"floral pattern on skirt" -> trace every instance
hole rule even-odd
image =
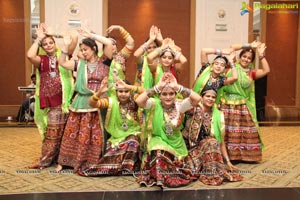
[[[154,150],[149,154],[145,155],[144,166],[141,171],[137,174],[135,174],[138,183],[143,185],[150,186],[156,185],[163,187],[178,187],[188,185],[192,181],[189,176],[187,171],[183,168],[184,166],[184,162],[179,160],[173,155],[165,151],[161,150]]]
[[[221,110],[223,111],[225,119],[225,137],[224,139],[227,147],[228,155],[230,160],[253,161],[258,162],[256,161],[261,161],[262,157],[262,146],[257,128],[251,116],[246,104],[238,105],[231,105],[221,104]]]
[[[66,115],[62,113],[61,106],[56,106],[58,107],[53,107],[49,109],[48,116],[48,123],[46,131],[44,141],[43,139],[42,146],[41,157],[35,163],[28,167],[31,168],[39,168],[41,169],[49,166],[53,163],[56,162],[58,156],[61,140],[63,133],[66,120]]]
[[[73,167],[75,172],[79,169],[85,169],[93,165],[98,163],[102,154],[103,150],[104,136],[100,120],[98,111],[93,112],[80,113],[70,112],[70,114],[67,122],[62,140],[58,161],[60,165]]]
[[[117,146],[112,146],[110,142],[108,144],[105,155],[100,159],[99,163],[87,169],[78,172],[79,175],[86,176],[91,176],[114,175],[127,175],[132,174],[138,171],[140,166],[140,141],[139,136],[129,135],[126,139]]]
[[[199,142],[199,145],[190,150],[188,155],[185,160],[186,163],[191,171],[191,176],[195,179],[199,179],[203,183],[207,185],[215,185],[213,186],[221,185],[225,180],[230,181],[240,181],[244,178],[237,172],[229,172],[223,162],[222,155],[220,149],[220,145],[215,138],[211,137],[207,137]]]

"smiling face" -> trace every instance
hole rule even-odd
[[[120,103],[123,104],[127,103],[129,101],[131,93],[130,94],[130,90],[123,88],[118,88],[117,91],[117,96]]]
[[[218,75],[224,72],[226,65],[226,63],[224,59],[219,58],[217,59],[213,62],[212,69],[213,73],[217,75]]]
[[[203,96],[202,94],[203,106],[208,108],[212,108],[212,107],[214,104],[216,100],[216,93],[212,91],[207,91]]]
[[[51,37],[47,37],[43,39],[41,43],[43,49],[46,53],[51,55],[55,53],[55,42],[53,38]]]
[[[163,107],[165,108],[169,108],[174,104],[176,93],[174,89],[170,87],[167,86],[163,88],[160,94],[160,96],[159,96]]]
[[[174,56],[173,55],[170,51],[165,51],[167,52],[164,52],[160,58],[161,64],[165,67],[169,67],[173,64],[174,60]]]
[[[244,51],[246,52],[242,52],[240,55],[240,62],[239,60],[240,65],[244,68],[246,68],[253,62],[254,58],[253,59],[254,54],[253,51]]]

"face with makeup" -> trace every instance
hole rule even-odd
[[[157,46],[155,42],[151,42],[149,46],[147,48],[147,53],[149,54],[150,53],[157,48]]]
[[[225,60],[221,58],[218,58],[214,60],[212,67],[212,71],[215,75],[219,75],[225,71],[226,63],[226,61]]]
[[[49,55],[53,55],[55,52],[55,42],[53,38],[51,37],[46,37],[41,41],[41,45],[44,51]]]
[[[212,107],[214,104],[216,100],[216,93],[213,91],[206,91],[202,96],[203,106],[208,108],[212,108]]]
[[[240,62],[240,65],[244,68],[248,68],[248,67],[252,62],[253,58],[251,57],[253,57],[253,53],[248,51],[244,52],[242,55],[241,53],[239,64]]]
[[[174,104],[175,100],[176,94],[175,90],[171,87],[170,88],[167,84],[162,90],[159,96],[161,101],[162,106],[167,109],[168,108],[169,108]]]
[[[117,91],[117,95],[118,99],[121,104],[125,104],[129,101],[131,93],[129,89],[125,88],[119,88],[115,91]]]
[[[162,55],[161,54],[160,61],[164,68],[165,67],[169,67],[173,64],[174,60],[174,56],[170,51],[165,51]]]

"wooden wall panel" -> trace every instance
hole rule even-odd
[[[174,39],[176,44],[182,48],[182,51],[189,61],[190,57],[190,1],[186,0],[185,1],[179,0],[126,0],[128,1],[120,0],[108,0],[108,26],[115,24],[123,25],[131,34],[135,40],[135,49],[145,42],[149,34],[149,30],[152,24],[158,26],[161,30],[164,38],[167,37]],[[127,70],[126,75],[131,82],[133,82],[136,70],[136,65],[132,56],[127,63]],[[189,75],[190,71],[188,62],[186,66],[187,69],[179,76],[179,82],[185,86],[189,86]]]
[[[24,8],[23,1],[17,0],[0,0],[0,22],[1,32],[0,36],[1,46],[1,56],[0,79],[0,92],[1,90],[0,106],[5,105],[20,105],[24,96],[17,90],[18,86],[25,84],[25,76],[24,78],[25,70],[25,51],[24,36],[25,38],[24,24],[28,19],[24,18]]]
[[[268,75],[267,98],[270,103],[277,105],[288,105],[292,106],[295,105],[296,79],[296,72],[297,52],[298,32],[299,8],[297,13],[282,13],[285,12],[290,12],[290,10],[281,9],[280,12],[276,9],[271,10],[267,11],[266,43],[267,47],[266,52],[266,56],[270,65],[271,69],[271,73]],[[277,2],[268,1],[269,4]],[[294,2],[283,2],[286,3],[296,3]]]

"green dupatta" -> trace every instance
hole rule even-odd
[[[201,93],[206,84],[209,79],[211,71],[211,66],[208,66],[200,75],[195,81],[193,88],[193,92],[194,90],[197,94],[201,94]]]
[[[134,135],[136,136],[141,134],[141,130],[140,125],[138,121],[134,120],[134,118],[128,114],[126,116],[126,122],[128,126],[128,128],[125,132],[122,128],[122,118],[119,105],[119,101],[118,101],[116,96],[114,95],[109,98],[109,106],[107,112],[105,123],[105,127],[108,132],[111,136],[108,141],[112,142],[112,146],[116,146],[121,142],[125,140],[129,135]]]
[[[36,81],[35,102],[35,108],[34,119],[39,131],[39,132],[43,139],[45,138],[45,134],[48,123],[48,114],[49,108],[41,109],[40,108],[40,98],[39,100],[40,94],[40,75],[38,67],[36,70]],[[68,108],[70,104],[74,90],[74,82],[71,70],[68,70],[59,65],[60,81],[61,79],[62,89],[62,109],[63,113],[67,113],[69,112]],[[39,55],[46,55],[46,54],[40,47],[39,51]],[[57,49],[56,54],[57,58],[59,58],[61,51]]]
[[[89,100],[92,95],[93,95],[94,91],[90,90],[87,85],[88,83],[88,76],[87,72],[86,61],[82,59],[83,60],[80,60],[77,73],[77,77],[75,86],[75,90],[77,93],[73,101],[70,109],[75,112],[84,112],[97,111],[97,108],[94,108],[89,105]]]
[[[141,86],[145,89],[147,90],[153,87],[153,76],[148,64],[147,55],[147,53],[145,53],[143,57],[143,62],[142,73],[141,82],[142,80]]]
[[[108,85],[109,89],[107,93],[109,97],[113,95],[116,95],[116,88],[114,86],[113,72],[115,71],[117,72],[117,76],[122,80],[125,80],[125,74],[124,72],[121,64],[117,62],[113,59],[110,66],[108,78]]]
[[[219,143],[222,143],[223,139],[224,141],[225,131],[225,123],[224,116],[223,112],[219,110],[215,104],[212,109],[212,113],[211,130],[211,135],[214,136]]]
[[[168,136],[165,133],[164,128],[165,122],[164,124],[163,109],[161,105],[160,99],[156,98],[153,98],[154,104],[151,109],[150,115],[154,115],[150,117],[152,120],[152,127],[153,131],[149,132],[148,139],[147,151],[150,152],[154,150],[163,150],[168,152],[172,154],[178,158],[179,159],[181,159],[188,155],[188,151],[186,146],[182,135],[180,130],[174,130],[172,135]]]
[[[224,86],[222,90],[218,94],[218,101],[220,101],[226,104],[233,105],[235,105],[246,104],[248,109],[249,109],[251,117],[259,133],[259,129],[256,112],[255,91],[255,86],[254,81],[251,81],[250,85],[247,87],[244,86],[250,81],[250,77],[241,69],[242,67],[237,63],[235,64],[238,75],[238,80],[231,85]],[[262,143],[262,150],[264,148],[262,141],[260,134],[259,134],[261,145]],[[228,71],[228,75],[232,75],[232,71]],[[249,67],[252,68],[253,66]]]

